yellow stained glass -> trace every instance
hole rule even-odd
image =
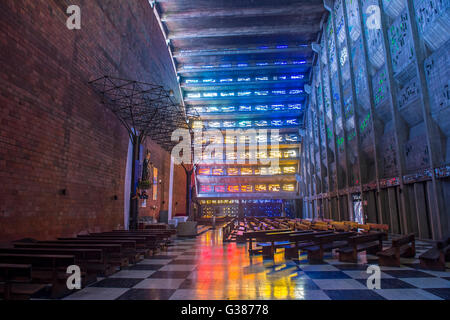
[[[255,185],[255,190],[258,192],[262,192],[267,190],[266,185],[262,184],[258,185]]]
[[[270,151],[270,158],[280,158],[282,157],[282,153],[279,151]]]
[[[227,170],[227,174],[231,176],[236,176],[240,173],[239,172],[237,168],[228,168]]]
[[[251,185],[242,185],[241,187],[241,191],[244,192],[253,192],[253,186]]]
[[[279,192],[280,190],[280,185],[278,184],[269,184],[268,189],[270,190],[268,191],[275,192]]]
[[[287,150],[289,151],[284,151],[283,155],[285,159],[286,158],[293,158],[297,157],[297,153],[296,150]]]
[[[294,184],[284,184],[283,187],[283,191],[291,192],[295,191],[295,187]]]
[[[253,170],[250,168],[242,168],[241,171],[241,175],[251,175],[253,174]]]
[[[294,167],[284,167],[283,170],[284,173],[287,174],[292,174],[296,172],[296,168]]]

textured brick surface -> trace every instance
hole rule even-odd
[[[71,235],[83,230],[106,230],[123,224],[124,185],[128,135],[117,119],[99,103],[99,99],[88,86],[88,81],[106,74],[161,84],[178,92],[176,79],[162,34],[146,0],[85,0],[68,1],[58,0],[2,0],[0,4],[0,138],[0,240],[9,240],[21,237],[34,237],[42,239]],[[165,190],[165,202],[167,207],[170,166],[167,154],[150,142]],[[74,31],[66,29],[66,7],[72,4],[80,5],[82,12],[82,29]],[[184,201],[184,189],[177,190],[177,197]],[[177,186],[185,177],[176,176]],[[66,196],[60,193],[65,188]]]

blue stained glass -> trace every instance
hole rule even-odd
[[[286,91],[284,90],[274,90],[273,89],[272,94],[279,95],[285,95],[286,93]]]
[[[240,127],[250,127],[252,126],[252,122],[250,121],[240,121],[239,124]]]
[[[234,93],[234,92],[222,92],[220,93],[221,97],[227,97],[236,95]]]
[[[286,80],[287,78],[287,76],[280,76],[279,75],[278,80]]]
[[[265,81],[269,80],[268,77],[256,77],[255,80],[258,81]]]
[[[187,84],[192,83],[198,83],[198,80],[196,79],[188,79],[185,81]]]
[[[214,79],[203,79],[203,83],[214,83],[217,81]]]
[[[188,93],[187,96],[189,98],[200,98],[201,96],[201,94],[199,93]]]
[[[258,66],[266,66],[269,64],[266,62],[260,62],[255,64]]]
[[[286,141],[290,142],[294,142],[299,141],[299,137],[295,135],[286,135],[285,138]]]
[[[233,112],[235,111],[235,107],[233,106],[225,106],[227,107],[222,107],[222,112]]]
[[[182,68],[187,69],[193,69],[196,67],[194,66],[185,66]]]
[[[304,77],[304,75],[292,75],[291,78],[292,80],[299,79],[303,79]]]
[[[286,120],[286,125],[298,125],[298,120],[296,119],[289,119],[291,120]]]
[[[241,67],[246,67],[249,65],[246,63],[240,63],[236,66]]]
[[[209,127],[218,128],[222,125],[221,124],[220,121],[212,121],[210,122],[209,123]]]
[[[262,127],[268,126],[268,121],[264,120],[259,120],[261,121],[256,121],[254,122],[255,126]]]
[[[203,66],[201,67],[206,69],[209,68],[214,68],[214,66],[212,65],[205,65]]]
[[[220,79],[221,84],[222,83],[227,82],[231,82],[234,80],[232,78],[229,78],[225,79]]]
[[[272,120],[271,123],[273,126],[281,126],[283,125],[283,121],[281,120]]]
[[[206,112],[219,112],[220,111],[218,107],[213,107],[215,106],[207,108],[208,111]]]
[[[279,104],[275,105],[271,105],[272,112],[273,111],[279,111],[284,109],[284,105],[282,104]]]
[[[293,110],[301,110],[302,108],[301,104],[289,104],[288,107],[288,109]]]
[[[288,46],[286,45],[278,45],[277,48],[280,49],[288,48]]]
[[[255,110],[258,111],[268,111],[268,106],[266,105],[257,105],[256,107],[255,105]]]
[[[203,93],[203,97],[216,97],[219,95],[215,92],[205,92],[207,93]]]
[[[220,66],[220,67],[225,68],[230,68],[233,66],[230,64],[223,64],[221,65]]]
[[[278,65],[287,65],[287,62],[285,61],[277,61],[273,64]]]
[[[241,105],[243,106],[239,106],[239,111],[244,112],[251,111],[251,106],[247,106]]]
[[[299,61],[294,61],[291,63],[296,64],[306,64],[306,61],[305,60],[301,60]]]
[[[304,91],[300,89],[293,89],[295,90],[291,90],[290,89],[289,94],[293,95],[302,93]]]
[[[238,78],[238,82],[246,82],[251,81],[251,78],[247,77],[243,78]]]
[[[270,47],[266,46],[261,46],[260,49],[267,49]]]
[[[236,122],[234,121],[224,121],[223,123],[223,127],[229,128],[234,127],[236,126]]]
[[[269,91],[255,91],[255,95],[262,96],[268,95]]]
[[[251,91],[248,91],[244,92],[238,92],[238,96],[250,96],[251,95]]]

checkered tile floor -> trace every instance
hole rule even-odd
[[[65,298],[69,300],[144,300],[148,299],[177,300],[210,300],[259,299],[364,300],[384,299],[393,300],[450,300],[450,264],[445,272],[436,272],[419,269],[418,259],[403,259],[401,268],[381,267],[381,290],[369,290],[365,284],[368,276],[366,272],[368,264],[377,264],[376,256],[361,254],[357,264],[339,262],[336,254],[329,254],[326,258],[324,264],[309,265],[305,254],[298,260],[285,260],[282,252],[276,254],[274,259],[264,259],[260,256],[249,257],[246,245],[233,243],[221,244],[221,230],[209,231],[194,239],[176,239],[167,250],[104,279]],[[417,242],[417,257],[429,248],[429,244]],[[389,247],[390,242],[386,242],[384,246]]]

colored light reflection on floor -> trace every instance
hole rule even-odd
[[[242,244],[230,243],[222,245],[222,235],[220,229],[215,232],[208,232],[197,239],[199,245],[196,253],[197,267],[192,277],[194,284],[194,291],[197,298],[216,299],[254,299],[305,299],[305,282],[298,281],[301,277],[301,272],[293,261],[286,261],[282,253],[275,254],[274,259],[263,259],[261,255],[250,257],[247,252],[247,246]]]

